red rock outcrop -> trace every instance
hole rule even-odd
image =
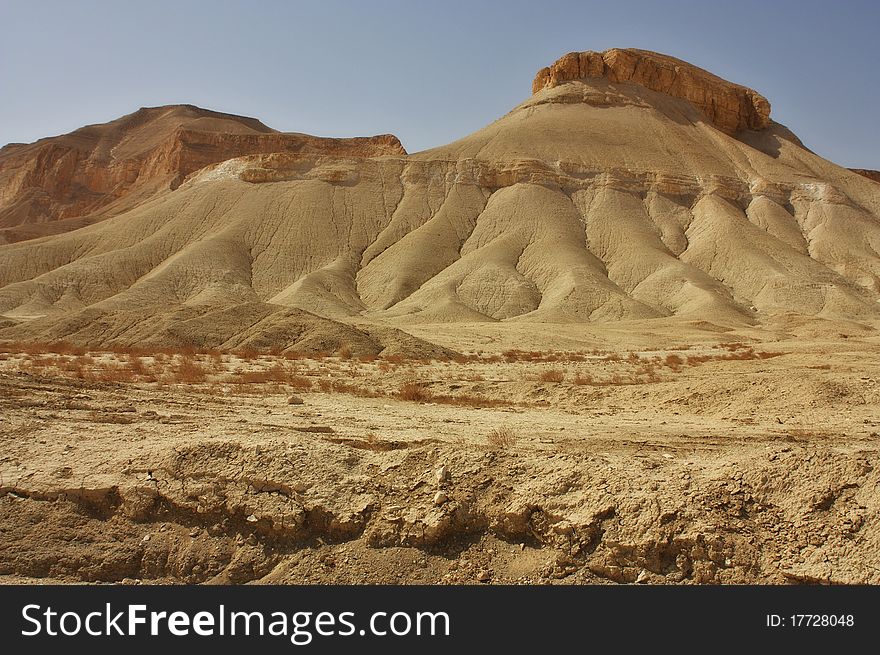
[[[280,152],[352,157],[368,157],[406,154],[399,140],[391,135],[336,139],[275,131],[255,119],[214,112],[187,105],[177,105],[142,109],[109,123],[85,127],[66,135],[43,139],[32,144],[12,144],[0,149],[0,241],[14,241],[73,229],[120,212],[161,190],[176,187],[189,174],[207,165],[244,155]]]
[[[770,104],[764,97],[749,88],[729,82],[702,69],[669,56],[637,49],[612,49],[602,52],[573,52],[565,55],[550,66],[540,70],[533,81],[532,94],[570,81],[604,77],[614,83],[631,83],[640,85],[648,89],[686,100],[698,108],[715,127],[729,134],[745,129],[760,130],[769,126]]]

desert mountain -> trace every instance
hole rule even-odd
[[[160,342],[173,337],[214,346],[257,342],[290,347],[295,340],[277,325],[332,319],[335,326],[489,321],[594,322],[666,318],[723,325],[759,325],[816,318],[876,324],[880,313],[880,189],[874,181],[820,158],[772,118],[765,97],[674,58],[642,50],[570,53],[536,75],[531,96],[498,121],[452,144],[407,156],[393,137],[289,146],[290,141],[256,122],[188,108],[150,111],[193,114],[195,122],[224,123],[213,130],[173,127],[171,141],[126,143],[113,160],[97,136],[74,158],[97,179],[130,179],[127,193],[102,195],[126,206],[109,219],[65,234],[0,247],[0,314],[8,323],[0,338],[64,338],[89,342]],[[115,161],[140,161],[135,174],[110,176]],[[44,146],[38,144],[4,149],[5,161]],[[215,144],[230,139],[244,156],[215,161],[235,148]],[[14,197],[4,164],[0,198]],[[143,175],[157,184],[140,196],[136,182]],[[53,188],[54,173],[47,174],[40,188]]]
[[[142,109],[109,123],[88,126],[62,136],[46,138],[31,144],[10,144],[0,150],[0,243],[68,231],[130,209],[158,192],[175,189],[186,175],[207,165],[246,154],[278,152],[314,152],[363,155],[400,154],[405,152],[397,139],[388,135],[369,138],[333,139],[276,132],[255,119],[214,112],[187,105],[177,105]]]

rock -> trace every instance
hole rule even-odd
[[[533,81],[533,94],[566,82],[594,78],[604,78],[613,83],[633,83],[655,91],[688,101],[701,111],[716,128],[729,134],[745,129],[760,130],[770,126],[770,105],[766,98],[749,88],[727,81],[691,64],[666,55],[643,50],[614,48],[601,52],[588,51],[568,53],[549,66],[540,70]]]
[[[433,501],[434,505],[439,506],[444,504],[449,499],[446,493],[442,491],[438,491],[434,496]]]
[[[648,572],[643,568],[639,573],[636,579],[636,583],[641,584],[646,583],[649,578]]]
[[[259,520],[255,514],[250,514],[246,519],[247,522],[255,523]]]
[[[441,465],[435,472],[435,477],[438,484],[443,484],[451,479],[451,475],[448,469],[445,465]]]
[[[476,578],[479,582],[486,583],[491,580],[491,573],[485,569],[481,569],[477,574]]]
[[[300,405],[304,404],[304,400],[298,396],[294,395],[293,395],[288,398],[287,403],[290,405]]]
[[[150,534],[146,534],[142,539],[143,540],[141,541],[145,543],[150,541],[151,537],[151,535]]]

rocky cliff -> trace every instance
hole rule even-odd
[[[205,166],[243,155],[279,152],[357,157],[406,154],[398,139],[391,135],[338,139],[277,132],[254,119],[210,111],[187,105],[143,108],[110,123],[85,127],[67,135],[43,139],[33,144],[12,144],[0,149],[0,243],[65,231],[120,213],[158,191],[176,188],[187,175]]]
[[[550,66],[539,70],[533,82],[533,94],[566,82],[594,78],[605,78],[611,82],[637,84],[646,88],[688,101],[698,108],[715,127],[729,134],[745,129],[760,130],[769,127],[770,104],[764,97],[749,88],[729,82],[695,66],[669,56],[648,51],[632,49],[610,49],[603,52],[574,52],[564,55]]]

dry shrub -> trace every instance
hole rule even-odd
[[[287,380],[287,384],[288,384],[295,389],[302,390],[307,390],[312,388],[312,381],[305,377],[304,376],[294,375]]]
[[[664,364],[673,370],[677,372],[685,361],[678,355],[674,353],[669,353],[664,360]]]
[[[714,354],[692,355],[687,357],[687,365],[696,365],[712,361],[743,361],[759,359],[763,360],[783,355],[783,352],[761,351],[757,352],[751,347],[746,347],[741,344],[722,344],[720,345],[730,352],[723,354]]]
[[[544,382],[550,382],[559,383],[565,380],[565,374],[563,371],[556,369],[551,369],[541,373],[540,380]]]
[[[251,347],[243,347],[232,352],[239,358],[248,361],[256,359],[260,354],[255,348]]]
[[[587,358],[585,353],[568,351],[549,351],[545,352],[537,351],[523,351],[515,349],[510,349],[502,352],[501,356],[509,363],[518,361],[531,362],[573,362],[586,361]],[[496,356],[487,361],[495,361],[499,359]]]
[[[423,402],[431,398],[430,392],[425,389],[417,382],[406,382],[401,385],[396,395],[400,400],[419,402]]]
[[[331,386],[330,390],[337,393],[342,393],[362,397],[377,397],[381,395],[374,390],[340,381],[334,381]]]
[[[128,369],[126,365],[113,363],[114,364],[107,364],[99,365],[94,372],[93,376],[96,381],[110,383],[130,383],[136,381],[135,375]]]
[[[65,341],[45,342],[34,342],[7,341],[0,343],[0,351],[30,354],[49,353],[63,355],[74,355],[76,356],[85,354],[86,350],[80,346],[75,346]]]
[[[352,352],[351,348],[347,343],[339,348],[338,352],[338,356],[343,360],[349,360],[352,356]]]
[[[263,369],[254,371],[242,371],[236,372],[234,377],[228,381],[233,384],[252,384],[283,383],[288,382],[290,376],[286,369],[280,363],[276,363],[275,365],[267,369]]]
[[[582,376],[579,372],[575,377],[573,381],[574,385],[591,385],[595,383],[592,376],[587,374]]]
[[[143,376],[147,374],[147,370],[141,357],[137,355],[129,355],[126,366],[127,370],[134,376]]]
[[[173,381],[185,384],[196,384],[205,382],[207,378],[206,372],[199,363],[193,360],[191,356],[182,356],[173,372]]]
[[[493,429],[487,436],[487,441],[490,447],[498,449],[505,448],[510,448],[515,445],[517,440],[515,432],[511,428],[506,426]]]
[[[434,403],[456,406],[479,407],[499,407],[519,404],[499,399],[487,398],[483,396],[466,394],[460,395],[431,395],[429,399]]]
[[[29,359],[29,366],[33,368],[41,368],[54,367],[56,364],[56,359],[47,355],[39,355],[33,356]]]

